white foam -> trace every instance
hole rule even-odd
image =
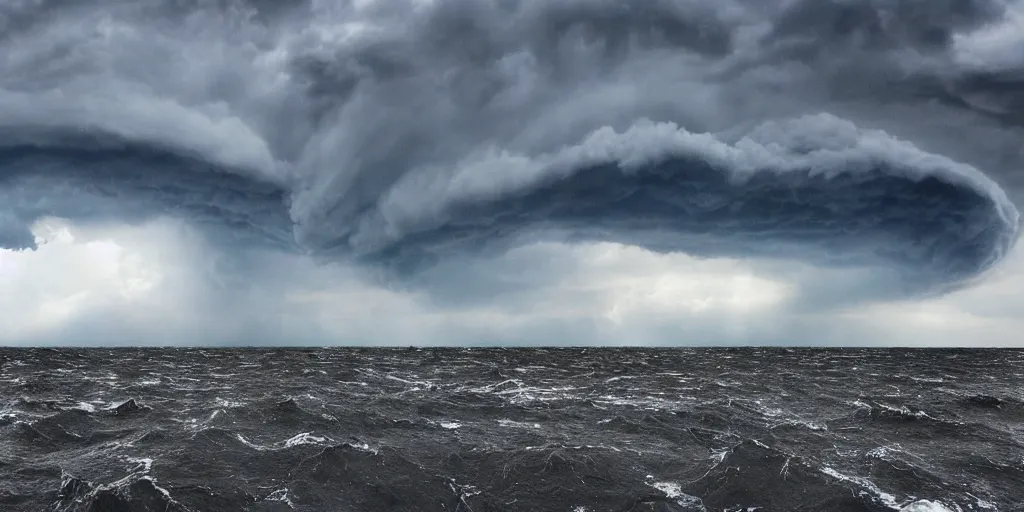
[[[638,377],[636,376],[614,376],[616,377],[612,377],[605,380],[606,383],[610,383],[625,379],[633,379]]]
[[[897,500],[895,496],[881,490],[872,482],[865,478],[845,475],[829,467],[825,467],[820,471],[834,478],[857,485],[876,498],[884,505],[895,511],[902,512],[962,512],[959,507],[952,508],[940,502],[924,499],[908,503]]]
[[[882,503],[891,508],[899,510],[899,504],[894,495],[885,492],[880,489],[872,482],[866,478],[850,476],[845,475],[827,466],[821,469],[822,473],[842,481],[852,483],[863,488],[879,499]]]
[[[316,436],[309,432],[304,432],[295,435],[283,441],[269,445],[260,445],[249,440],[242,435],[236,433],[235,437],[245,445],[258,451],[266,451],[283,449],[303,445],[319,445],[335,442],[327,436]]]
[[[556,448],[567,450],[594,450],[599,449],[608,450],[621,453],[622,449],[613,446],[601,445],[578,445],[574,446],[562,445],[549,445],[531,446],[527,446],[523,449],[527,451]],[[642,453],[637,450],[631,450],[638,454]]]
[[[76,409],[91,413],[96,411],[95,406],[89,403],[85,402],[80,402],[75,406],[71,409]]]
[[[653,483],[649,483],[648,485],[664,493],[668,498],[676,498],[683,495],[680,484],[673,482],[655,482]]]
[[[191,510],[180,503],[173,498],[168,490],[158,485],[156,479],[148,475],[138,476],[138,472],[134,472],[116,481],[106,484],[96,486],[93,490],[92,494],[107,490],[115,490],[133,483],[137,481],[147,481],[151,483],[155,490],[162,494],[167,502],[168,506],[173,505],[179,509],[185,511]],[[73,476],[62,471],[62,482],[65,482]]]
[[[918,500],[899,509],[902,512],[958,512],[941,503],[929,500]]]
[[[498,419],[497,422],[502,427],[516,428],[539,429],[542,427],[539,423],[529,423],[516,421],[508,419]]]
[[[916,455],[908,452],[898,443],[895,443],[886,445],[879,446],[866,452],[865,457],[874,458],[886,460],[891,459],[897,454],[918,458]]]
[[[265,497],[263,501],[274,501],[283,502],[287,504],[291,508],[295,508],[294,504],[291,500],[289,496],[289,488],[282,488],[274,491]]]
[[[647,475],[647,485],[661,491],[668,498],[674,500],[678,505],[695,508],[702,511],[706,511],[702,501],[698,498],[684,493],[680,484],[675,482],[659,481],[655,481],[653,475]]]
[[[308,432],[298,434],[288,439],[284,443],[285,447],[290,447],[307,444],[323,444],[332,441],[325,436],[315,436]]]
[[[218,397],[215,401],[216,405],[226,408],[234,408],[243,407],[246,403],[239,401],[235,400],[231,400]]]
[[[472,511],[472,507],[466,502],[466,498],[481,494],[483,492],[471,485],[463,485],[459,484],[453,480],[449,480],[448,484],[453,493],[459,497],[461,504],[465,505],[467,510]],[[460,510],[460,507],[456,507],[456,510]]]
[[[979,509],[986,510],[993,510],[997,511],[998,509],[994,504],[985,500],[973,496],[976,500],[976,504]]]
[[[175,505],[184,510],[190,510],[182,505],[174,499],[172,497],[169,491],[157,485],[157,481],[152,477],[147,475],[140,478],[140,480],[146,480],[150,482],[156,490],[162,494],[169,503]]]
[[[146,473],[150,472],[152,467],[153,462],[153,458],[140,458],[126,457],[125,460],[135,465],[133,471],[138,472],[140,471]]]
[[[361,451],[369,453],[376,455],[379,453],[379,450],[370,446],[368,443],[362,442],[356,443],[344,443],[345,445],[355,449]]]
[[[263,451],[270,450],[271,448],[253,443],[240,434],[236,434],[236,438],[242,443],[247,446],[258,451]]]

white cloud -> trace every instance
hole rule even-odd
[[[76,239],[69,225],[55,219],[47,219],[35,224],[33,231],[41,248],[34,252],[0,251],[0,308],[3,312],[5,329],[3,335],[11,339],[37,337],[83,317],[112,307],[146,300],[155,287],[160,286],[165,277],[158,265],[144,260],[143,254],[130,250],[108,239]]]

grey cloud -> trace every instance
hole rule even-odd
[[[939,51],[949,49],[954,33],[978,28],[1005,14],[1005,4],[998,0],[912,0],[908,1],[870,0],[851,2],[836,0],[799,0],[788,4],[781,10],[767,39],[769,43],[779,45],[798,45],[806,52],[821,51],[838,46],[848,48],[852,47],[866,51],[879,50],[912,49],[923,51]]]
[[[378,2],[362,9],[347,3],[329,9],[305,2],[204,7],[198,4],[105,4],[77,8],[112,18],[63,13],[55,4],[16,14],[27,21],[1,43],[13,49],[0,65],[0,132],[13,135],[0,143],[0,245],[31,248],[29,224],[47,214],[92,221],[178,216],[206,228],[214,244],[225,248],[258,245],[415,271],[438,259],[497,253],[533,240],[618,241],[661,251],[711,256],[790,258],[819,265],[890,266],[906,279],[905,293],[942,289],[979,275],[1008,252],[1017,238],[1017,211],[1000,186],[1017,178],[1004,172],[1022,159],[1010,155],[997,170],[978,165],[968,147],[945,147],[927,129],[926,104],[942,102],[946,120],[961,122],[982,115],[993,132],[1011,139],[1019,110],[1013,76],[955,68],[954,36],[980,30],[1007,15],[1007,3],[991,1],[721,2],[480,2],[441,0],[430,4]],[[899,106],[908,119],[887,119],[889,105]],[[859,128],[890,124],[883,133]],[[182,17],[176,25],[160,16]]]

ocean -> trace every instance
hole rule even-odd
[[[861,349],[385,348],[287,349],[6,349],[0,349],[0,509],[7,511],[463,511],[467,512],[784,511],[1021,511],[1024,504],[1024,350]]]

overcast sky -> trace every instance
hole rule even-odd
[[[224,2],[97,1],[81,5],[55,0],[0,5],[0,344],[733,345],[1024,346],[1024,257],[1018,247],[1018,204],[1024,196],[1024,3],[1008,0],[797,0],[492,2],[488,0]]]

